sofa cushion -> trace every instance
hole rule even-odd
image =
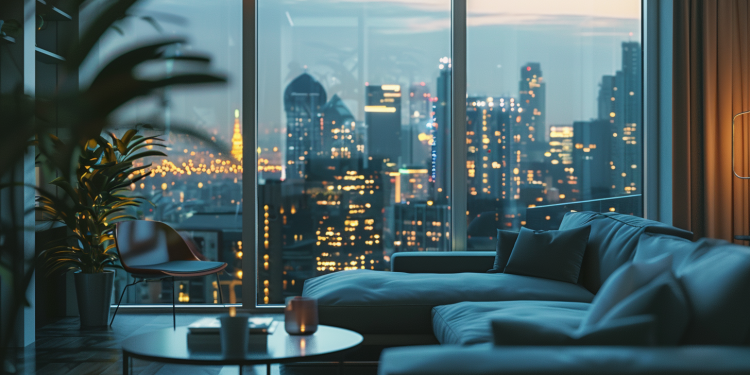
[[[550,320],[526,319],[513,316],[492,320],[493,337],[495,345],[500,346],[566,346],[570,345],[601,346],[607,345],[618,346],[649,346],[654,344],[655,319],[650,315],[641,315],[615,319],[595,329],[584,330],[571,328]]]
[[[503,273],[519,235],[519,232],[508,231],[497,229],[497,233],[496,254],[493,268],[487,271],[490,273]]]
[[[687,296],[691,317],[682,342],[688,345],[741,345],[746,342],[750,334],[750,248],[716,240],[705,239],[697,242],[694,250],[679,267],[676,274]]]
[[[661,257],[642,263],[628,263],[616,271],[605,283],[577,325],[563,324],[552,316],[537,316],[511,311],[491,317],[495,345],[676,345],[681,338],[688,320],[687,306],[684,295],[671,270],[671,254],[666,254]]]
[[[573,330],[579,326],[590,304],[578,302],[534,301],[501,301],[499,302],[463,302],[450,305],[437,306],[432,309],[432,322],[434,334],[441,344],[473,345],[493,342],[493,336],[490,324],[492,320],[508,317],[522,319],[550,321]]]
[[[580,327],[580,334],[596,331],[619,325],[623,319],[647,315],[653,317],[652,334],[655,345],[677,345],[683,334],[688,321],[687,303],[683,292],[672,272],[672,258],[670,253],[646,262],[635,262],[626,264],[616,271],[605,283],[595,297],[590,310]]]
[[[613,213],[579,212],[572,212],[566,214],[560,226],[560,230],[589,225],[591,226],[591,231],[582,263],[580,276],[578,282],[592,292],[596,293],[607,278],[618,268],[632,259],[641,234],[646,233],[654,233],[672,235],[688,239],[692,239],[692,233],[662,223],[628,215]]]
[[[499,301],[532,300],[590,302],[594,295],[580,285],[539,278],[500,273],[415,274],[366,270],[354,270],[334,273],[306,280],[304,285],[303,296],[318,299],[320,323],[354,330],[360,333],[374,333],[385,334],[394,333],[405,334],[432,333],[431,311],[433,307],[467,301]]]
[[[538,277],[572,283],[577,283],[582,261],[589,235],[590,227],[584,226],[567,230],[549,231],[536,231],[525,228],[521,228],[519,235],[505,269],[504,273]]]
[[[729,375],[750,374],[750,347],[709,346],[639,347],[583,347],[579,346],[565,347],[532,347],[526,346],[493,348],[432,345],[389,348],[382,352],[378,368],[378,375],[544,375],[599,375],[603,374],[632,375]]]

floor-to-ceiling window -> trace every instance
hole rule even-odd
[[[241,72],[242,68],[242,0],[149,0],[139,2],[129,17],[119,22],[106,33],[81,71],[81,80],[84,85],[92,79],[91,74],[105,66],[114,53],[147,42],[185,36],[186,42],[171,46],[162,53],[177,55],[200,53],[211,57],[210,71],[228,75],[228,83],[223,85],[185,86],[176,85],[163,90],[160,95],[128,103],[115,114],[115,122],[125,128],[113,130],[121,134],[128,129],[144,123],[162,127],[162,130],[141,130],[144,135],[160,135],[165,148],[153,147],[165,152],[168,157],[148,158],[144,163],[154,163],[147,171],[148,176],[131,187],[132,193],[146,197],[150,201],[128,212],[141,219],[165,222],[180,232],[186,240],[194,242],[203,259],[227,262],[229,266],[218,283],[214,275],[178,280],[173,289],[170,281],[158,281],[138,284],[128,289],[122,304],[149,304],[172,303],[173,296],[178,305],[219,303],[221,287],[225,303],[241,303],[243,245],[242,240],[242,195],[243,149]],[[185,62],[169,61],[165,64],[141,66],[137,73],[146,78],[152,73],[179,72]],[[231,148],[230,152],[221,153],[209,144],[183,132],[187,128],[194,129]],[[123,271],[117,271],[116,290],[117,298],[125,285],[134,281]]]
[[[497,229],[517,230],[522,226],[543,229],[556,228],[566,211],[589,210],[642,214],[643,164],[641,1],[604,2],[591,0],[563,1],[442,0],[336,1],[257,0],[257,183],[256,304],[280,305],[286,297],[300,294],[306,278],[353,269],[388,270],[391,255],[403,251],[450,251],[493,248]],[[466,100],[452,100],[454,78],[452,52],[457,43],[466,50]],[[467,6],[466,36],[451,23],[452,6]],[[466,207],[466,225],[451,225],[452,207]],[[466,155],[451,155],[451,141],[466,142]],[[453,111],[466,108],[466,123],[451,125]],[[452,235],[467,239],[465,248],[453,248]],[[463,172],[451,174],[457,159]]]
[[[517,230],[523,226],[538,229],[556,228],[565,212],[573,210],[591,210],[641,214],[643,183],[643,162],[641,0],[609,1],[580,0],[574,1],[544,1],[467,0],[467,118],[465,139],[467,143],[467,242],[467,249],[495,249],[496,229]]]
[[[450,250],[450,89],[451,85],[450,0],[394,1],[258,0],[257,5],[258,90],[257,149],[258,153],[257,252],[257,304],[282,304],[285,297],[299,295],[307,278],[353,269],[387,270],[393,252]]]

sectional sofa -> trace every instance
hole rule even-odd
[[[707,239],[692,243],[692,233],[657,222],[615,213],[578,212],[565,214],[560,230],[587,226],[591,227],[577,283],[504,273],[487,273],[493,266],[496,252],[406,253],[396,254],[392,260],[392,272],[359,270],[331,274],[307,280],[303,294],[318,299],[320,323],[356,330],[365,337],[365,346],[411,346],[385,349],[380,358],[381,375],[416,374],[657,373],[750,373],[750,262],[750,248]],[[537,346],[532,339],[526,345],[495,345],[498,341],[493,335],[493,324],[511,316],[573,330],[582,323],[601,287],[618,268],[663,257],[668,254],[672,274],[684,296],[686,324],[682,328],[680,342],[669,346],[579,346],[575,345]],[[526,333],[515,327],[518,337]]]

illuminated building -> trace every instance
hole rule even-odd
[[[384,188],[383,176],[378,170],[367,169],[363,171],[351,170],[335,177],[333,181],[325,181],[320,184],[308,188],[311,210],[315,221],[312,226],[315,230],[314,236],[315,268],[316,276],[337,271],[358,269],[382,270],[386,267],[383,256],[384,237],[383,222],[384,197],[388,194]]]
[[[450,149],[451,107],[452,77],[452,68],[450,59],[447,57],[442,57],[438,67],[440,72],[437,81],[437,90],[436,97],[433,98],[433,105],[434,121],[432,125],[431,171],[431,177],[434,184],[434,201],[441,204],[447,204],[450,190],[450,172],[451,168]]]
[[[504,226],[505,213],[510,210],[511,182],[510,166],[511,136],[509,130],[516,111],[519,105],[514,98],[502,97],[468,97],[467,102],[467,119],[466,132],[467,154],[467,184],[469,198],[467,208],[472,222],[483,215],[497,216],[502,219],[480,236],[494,236],[493,228]],[[481,235],[474,232],[474,236]]]
[[[508,199],[510,188],[510,179],[508,173],[510,158],[510,147],[509,120],[512,116],[507,115],[519,107],[514,98],[470,97],[467,101],[467,175],[469,183],[469,196],[490,201],[498,201]]]
[[[425,202],[430,196],[429,170],[423,166],[409,166],[399,169],[399,172],[390,172],[397,178],[395,181],[396,185],[393,190],[394,194],[394,203],[419,202],[417,201]]]
[[[402,94],[400,85],[386,84],[384,85],[366,85],[365,122],[367,126],[367,156],[377,165],[379,160],[389,165],[396,166],[401,155],[401,98]]]
[[[430,156],[432,143],[430,133],[433,115],[432,112],[432,97],[429,91],[429,87],[423,82],[411,85],[409,91],[409,124],[405,125],[402,131],[402,137],[404,140],[402,148],[402,165],[419,165],[427,167],[431,164],[431,160]]]
[[[307,167],[313,148],[315,134],[316,125],[319,124],[319,114],[327,99],[325,90],[320,83],[307,73],[303,73],[292,81],[286,88],[284,94],[284,106],[287,121],[286,154],[286,179],[304,179],[308,172]]]
[[[520,72],[521,78],[519,84],[519,96],[518,100],[521,105],[521,110],[519,114],[521,118],[520,124],[528,128],[528,133],[529,137],[524,137],[524,143],[527,147],[530,162],[539,162],[543,161],[542,155],[546,149],[545,138],[547,134],[546,123],[546,86],[539,63],[527,63],[521,67]]]
[[[233,135],[231,140],[232,144],[231,155],[237,160],[241,162],[243,157],[243,140],[241,130],[241,126],[239,118],[239,110],[235,110],[235,115]]]
[[[611,197],[611,172],[613,165],[610,161],[611,144],[617,141],[612,137],[610,124],[608,120],[594,120],[592,121],[578,121],[573,124],[573,141],[574,145],[573,156],[575,174],[580,191],[581,200],[587,200]]]
[[[610,152],[611,172],[611,196],[639,193],[641,189],[642,173],[642,91],[641,84],[642,74],[640,45],[636,42],[622,42],[622,69],[613,76],[603,76],[598,98],[598,119],[609,122],[611,135],[614,140]]]
[[[309,209],[303,208],[307,204],[305,195],[290,191],[286,182],[275,180],[268,180],[263,184],[258,186],[258,241],[257,245],[258,259],[258,304],[283,304],[286,297],[300,295],[304,280],[315,276],[313,248],[314,244],[313,221]]]
[[[343,170],[356,169],[364,156],[364,148],[363,141],[356,122],[350,111],[338,95],[333,95],[330,101],[323,106],[319,119],[314,128],[314,140],[312,152],[312,157],[308,158],[311,165],[310,171],[314,174],[307,179],[320,180],[331,180],[333,176],[341,174]]]
[[[547,200],[551,203],[573,201],[579,200],[580,196],[580,186],[578,186],[578,178],[573,164],[574,130],[574,126],[550,126],[548,149],[544,153],[546,169],[545,181],[548,189]]]
[[[392,247],[394,252],[417,251],[451,251],[450,228],[450,212],[447,205],[439,204],[432,201],[418,203],[414,202],[396,204],[391,207],[393,214],[391,222],[393,236]]]

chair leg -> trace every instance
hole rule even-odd
[[[176,330],[176,319],[175,300],[175,295],[176,293],[175,288],[175,284],[174,277],[172,277],[172,282],[173,296],[172,300],[173,304],[173,329]]]
[[[223,299],[222,290],[220,282],[219,274],[218,272],[214,275],[216,275],[217,281],[217,285],[219,296],[220,304],[224,305],[223,304]]]
[[[135,282],[131,284],[126,285],[124,288],[118,301],[117,307],[113,315],[112,319],[110,323],[110,327],[111,327],[113,323],[117,313],[123,297],[128,287],[138,284],[139,282],[141,282],[134,278]]]

